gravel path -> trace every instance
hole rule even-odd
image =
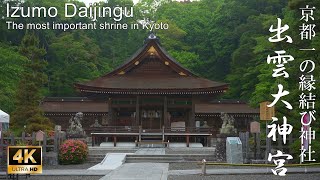
[[[303,179],[312,180],[319,180],[320,176],[320,174],[318,173],[311,173],[309,174],[288,174],[284,177],[281,177],[277,176],[270,174],[272,175],[216,175],[208,176],[194,175],[174,176],[170,175],[168,176],[168,180],[299,180]]]

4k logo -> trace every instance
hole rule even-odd
[[[8,174],[37,174],[42,173],[42,147],[40,146],[9,146],[8,149]]]

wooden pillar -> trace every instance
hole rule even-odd
[[[114,147],[116,147],[117,142],[117,138],[118,137],[114,136],[113,135]]]
[[[45,132],[43,138],[42,152],[42,153],[43,158],[46,154],[47,146],[47,135]]]
[[[136,109],[135,122],[135,126],[139,126],[140,124],[140,96],[137,96],[136,99]]]
[[[189,123],[188,126],[192,128],[195,127],[195,98],[196,97],[192,96],[192,105],[189,119]]]
[[[142,133],[142,127],[143,126],[139,125],[139,142],[141,142],[141,141],[142,137],[141,139]]]
[[[58,145],[59,132],[57,131],[55,131],[54,136],[54,152],[58,152],[59,146],[58,148],[59,144]]]
[[[186,138],[186,146],[189,147],[190,139],[189,135],[187,135]]]
[[[92,135],[92,147],[96,146],[95,145],[95,135]]]
[[[163,108],[164,106],[163,113],[163,120],[165,128],[166,128],[170,127],[169,123],[170,123],[168,119],[168,118],[167,114],[168,116],[167,109],[167,96],[165,96],[164,99],[164,104]]]
[[[110,96],[108,99],[108,124],[109,126],[113,126],[114,124],[113,119],[112,104],[112,99]]]

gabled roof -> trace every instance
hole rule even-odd
[[[159,40],[154,34],[150,34],[143,47],[138,50],[131,58],[122,65],[111,72],[94,80],[88,82],[75,84],[75,87],[82,92],[97,93],[118,93],[150,94],[201,94],[220,93],[226,90],[229,86],[225,83],[216,82],[199,77],[181,65],[164,50],[160,45]]]
[[[71,97],[52,98],[48,98],[48,97],[44,99],[40,105],[41,108],[46,114],[51,113],[74,113],[74,114],[78,112],[89,113],[104,113],[108,112],[108,103],[104,101],[97,101],[89,99],[85,97],[69,98]]]

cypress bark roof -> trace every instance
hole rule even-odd
[[[220,93],[226,90],[229,86],[225,83],[217,82],[199,77],[181,65],[166,52],[161,46],[157,38],[152,33],[146,41],[145,45],[141,48],[127,61],[122,65],[111,72],[94,80],[82,83],[76,83],[75,87],[82,92],[103,93],[128,93],[128,92],[140,94],[155,94],[159,93],[178,94],[182,93],[191,94],[201,94]]]

